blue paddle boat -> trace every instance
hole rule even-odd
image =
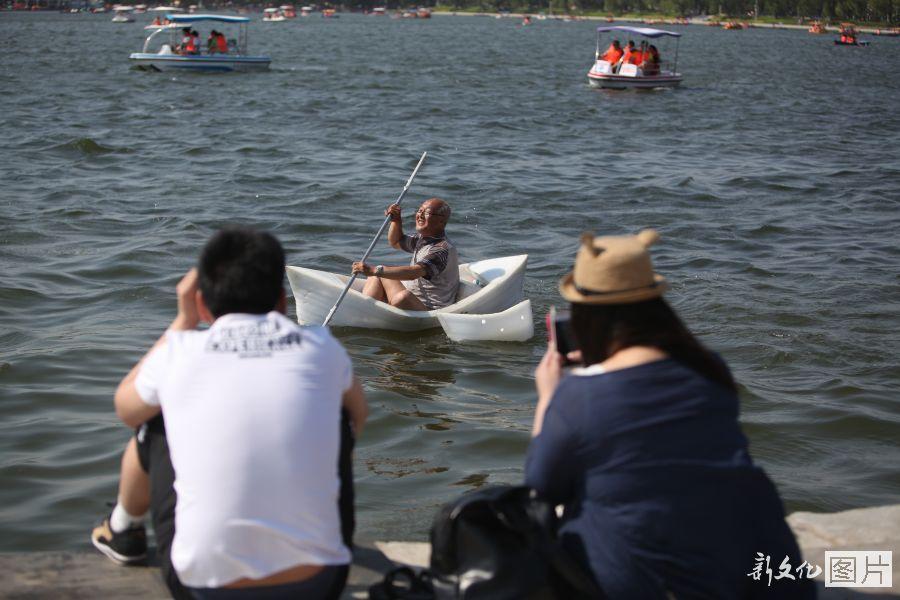
[[[166,14],[168,24],[157,27],[146,39],[141,52],[131,54],[129,58],[135,67],[142,70],[159,71],[229,72],[236,71],[259,71],[269,69],[271,57],[259,55],[255,56],[247,54],[248,26],[250,19],[245,17],[202,14]],[[178,36],[183,28],[192,28],[195,24],[208,22],[227,24],[239,26],[238,39],[228,39],[228,52],[183,54],[179,49]],[[162,43],[156,52],[151,51],[155,40],[165,32],[168,33],[168,40]]]
[[[587,75],[589,83],[593,87],[616,89],[648,89],[674,87],[679,85],[683,79],[681,74],[677,72],[678,40],[682,37],[680,33],[643,27],[621,26],[604,26],[597,29],[597,44],[595,54],[595,62]],[[601,57],[601,39],[604,33],[622,34],[623,41],[629,34],[653,40],[660,38],[674,37],[676,40],[674,58],[671,62],[657,60],[652,71],[647,67],[642,68],[639,64],[624,62],[620,64],[613,64]],[[654,49],[646,40],[635,46],[635,52],[648,53]]]

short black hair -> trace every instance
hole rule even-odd
[[[285,256],[281,244],[272,234],[248,228],[233,227],[220,230],[206,243],[201,254],[198,267],[199,275],[199,285],[205,303],[215,318],[231,313],[264,314],[274,310],[281,296],[285,266]]]

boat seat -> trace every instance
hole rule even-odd
[[[169,55],[174,54],[170,45],[168,44],[163,44],[160,49],[158,53],[158,54],[163,55]]]
[[[612,68],[609,62],[604,60],[597,60],[594,66],[593,72],[601,74],[608,74],[612,73]]]
[[[485,278],[469,269],[468,266],[460,266],[460,280],[455,302],[458,302],[463,299],[474,294],[484,287],[489,283]]]
[[[619,70],[618,75],[623,76],[633,77],[640,76],[640,72],[636,64],[627,63],[621,65]]]

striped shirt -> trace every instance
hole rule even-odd
[[[401,282],[430,310],[442,308],[455,302],[459,281],[458,253],[455,247],[446,236],[432,237],[424,237],[419,233],[412,235],[404,235],[399,242],[400,248],[412,254],[410,266],[418,265],[424,267],[426,272],[422,278]]]

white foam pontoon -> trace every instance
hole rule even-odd
[[[357,277],[329,325],[406,331],[413,331],[443,327],[452,340],[494,340],[525,341],[533,335],[533,323],[530,301],[524,299],[523,289],[527,254],[484,260],[460,265],[460,286],[455,303],[444,308],[430,311],[412,311],[397,308],[363,294],[364,280]],[[321,325],[349,281],[349,276],[301,267],[287,266],[287,275],[294,296],[298,322],[302,325]]]
[[[593,87],[612,89],[648,89],[674,87],[679,85],[683,78],[681,74],[677,72],[678,47],[677,40],[681,37],[680,33],[643,27],[621,26],[604,26],[597,29],[597,43],[594,64],[587,74],[589,84]],[[600,58],[601,40],[602,34],[609,32],[619,32],[636,35],[652,39],[667,37],[676,37],[675,57],[670,68],[668,61],[663,61],[657,74],[645,75],[639,66],[632,64],[622,64],[618,69],[607,61]]]
[[[155,30],[145,40],[142,52],[130,54],[129,59],[135,67],[142,70],[161,71],[189,71],[212,72],[252,71],[268,70],[271,60],[268,56],[252,56],[247,54],[248,37],[247,26],[251,19],[245,17],[218,15],[194,14],[167,14],[168,25],[152,26]],[[175,52],[178,34],[182,27],[187,27],[199,22],[209,22],[240,25],[239,35],[233,47],[229,41],[229,52],[209,54],[179,54]],[[169,33],[168,43],[163,43],[157,52],[150,52],[153,40],[165,31]]]
[[[135,18],[131,15],[134,10],[134,7],[128,6],[115,6],[114,9],[115,14],[111,21],[115,23],[131,23],[135,22]]]
[[[287,20],[286,16],[285,16],[280,8],[271,7],[269,8],[265,8],[263,12],[263,22],[283,22]]]

